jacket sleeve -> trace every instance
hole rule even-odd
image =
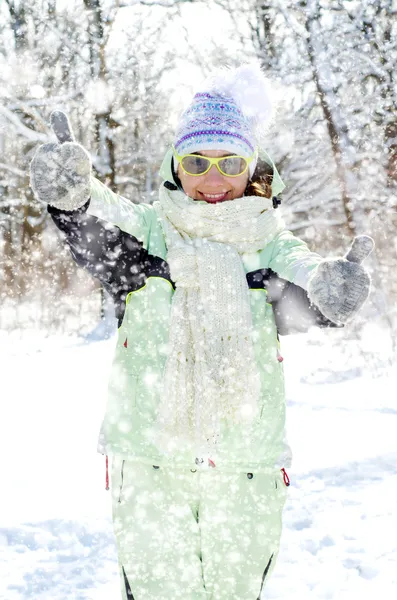
[[[311,251],[305,242],[296,237],[289,230],[284,230],[274,239],[272,254],[269,267],[280,276],[279,277],[297,285],[306,290],[310,276],[316,268],[323,260],[321,256]]]
[[[315,271],[317,267],[323,260],[321,256],[311,251],[303,241],[293,235],[290,231],[285,230],[277,236],[274,242],[273,251],[269,267],[271,275],[267,285],[269,302],[272,304],[278,332],[282,335],[307,331],[311,326],[328,327],[341,327],[324,316],[318,308],[310,300],[306,291],[310,277]]]
[[[48,211],[58,229],[64,234],[73,258],[77,264],[81,266],[102,283],[112,297],[115,303],[117,318],[124,314],[126,295],[131,291],[141,287],[145,284],[148,260],[148,252],[137,238],[121,230],[117,226],[111,225],[87,213],[89,201],[83,207],[75,211],[64,211],[48,206]]]
[[[268,301],[272,306],[278,333],[282,335],[307,332],[310,327],[341,327],[341,325],[334,323],[322,314],[318,307],[311,302],[305,289],[297,285],[279,277],[269,269],[267,287]]]
[[[115,193],[95,178],[91,176],[91,199],[87,211],[87,213],[98,218],[102,221],[116,226],[121,230],[132,235],[140,241],[141,241],[144,247],[148,248],[148,238],[154,213],[153,207],[145,203],[136,204]]]

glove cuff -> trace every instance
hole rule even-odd
[[[90,197],[90,183],[78,185],[71,189],[68,189],[66,194],[60,198],[51,199],[48,204],[62,211],[74,211],[81,208],[86,204]]]

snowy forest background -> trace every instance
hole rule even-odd
[[[172,138],[178,116],[191,98],[195,85],[215,66],[259,59],[271,82],[277,109],[267,137],[266,150],[272,155],[287,186],[281,202],[288,226],[323,256],[344,254],[356,233],[373,235],[377,248],[365,263],[374,281],[370,299],[353,323],[342,329],[312,329],[306,334],[282,337],[281,344],[286,376],[287,432],[294,456],[280,554],[276,568],[261,597],[270,600],[347,600],[397,597],[396,470],[397,234],[397,0],[0,0],[0,399],[0,445],[2,489],[0,496],[0,600],[105,600],[120,598],[117,556],[111,520],[111,495],[105,491],[104,457],[96,453],[97,438],[106,400],[106,388],[115,341],[101,319],[107,305],[96,282],[74,265],[44,207],[35,200],[29,187],[29,164],[38,145],[55,139],[48,124],[51,110],[62,109],[69,115],[77,140],[91,152],[96,177],[133,202],[152,202],[157,195],[159,166]]]
[[[89,330],[99,321],[103,304],[101,291],[90,277],[74,266],[43,206],[35,200],[29,187],[29,164],[38,145],[54,139],[48,123],[51,110],[60,108],[69,114],[78,141],[91,151],[96,177],[133,202],[154,201],[159,183],[158,172],[165,149],[171,143],[176,120],[193,93],[195,83],[220,64],[236,65],[256,57],[272,81],[277,110],[267,138],[267,149],[273,157],[287,186],[283,199],[284,214],[290,228],[324,256],[344,253],[355,234],[366,232],[375,238],[376,251],[367,262],[375,286],[370,301],[353,329],[357,332],[366,320],[388,329],[393,340],[397,322],[396,299],[397,111],[397,0],[211,0],[207,1],[169,0],[1,0],[0,9],[0,275],[1,296],[0,329],[40,327],[48,331]]]

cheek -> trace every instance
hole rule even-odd
[[[243,196],[243,195],[248,183],[248,174],[245,174],[240,177],[234,179],[233,184],[233,197],[236,198]]]
[[[182,185],[185,194],[195,199],[196,190],[203,178],[201,177],[191,177],[185,174],[179,166],[177,173]]]

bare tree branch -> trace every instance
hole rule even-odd
[[[197,3],[197,0],[137,0],[131,0],[128,2],[120,2],[119,5],[120,8],[130,7],[138,5],[151,6],[160,6],[166,8],[172,8],[179,4],[193,3]],[[203,0],[204,4],[209,0]]]
[[[5,119],[11,123],[15,130],[21,135],[27,139],[32,142],[41,142],[43,143],[48,142],[48,135],[41,133],[35,131],[25,126],[12,111],[3,106],[0,105],[0,113]]]
[[[78,91],[60,96],[52,96],[47,98],[39,99],[24,99],[23,101],[13,100],[8,104],[7,108],[13,111],[18,110],[22,110],[22,107],[35,107],[46,106],[50,107],[54,106],[58,106],[66,104],[72,100],[77,100],[85,95],[80,90]]]
[[[0,169],[2,169],[10,172],[18,176],[23,178],[26,177],[26,172],[12,165],[9,165],[4,163],[0,163]]]

